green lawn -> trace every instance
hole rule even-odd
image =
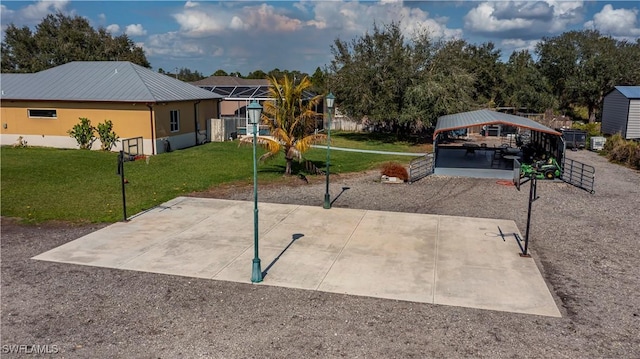
[[[25,222],[35,223],[52,220],[60,220],[74,222],[114,222],[122,219],[122,196],[120,178],[117,174],[117,154],[98,151],[68,150],[45,148],[23,148],[1,147],[1,216],[22,218]],[[202,191],[217,185],[235,182],[252,183],[252,150],[250,146],[238,147],[237,142],[214,143],[150,157],[148,165],[144,160],[125,163],[125,174],[129,182],[126,186],[127,212],[129,216],[162,203],[177,196],[196,191]],[[382,163],[393,161],[407,163],[412,157],[365,154],[340,151],[331,151],[331,173],[357,172],[379,167]],[[283,158],[259,165],[258,170],[259,183],[271,182],[281,180],[285,165]],[[343,138],[337,134],[332,144],[341,147],[380,149],[378,146]],[[312,149],[304,155],[320,168],[325,169],[326,150]],[[412,145],[392,143],[382,150],[416,152]],[[302,167],[297,165],[293,169],[297,171]]]
[[[395,139],[395,136],[388,134],[349,132],[332,132],[332,146],[340,147],[397,152],[429,152],[433,149],[429,139],[425,138],[420,141],[415,140],[411,142],[407,141],[399,141]]]

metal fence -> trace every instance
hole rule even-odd
[[[415,182],[433,173],[433,154],[428,154],[415,158],[410,161],[409,170],[409,183]]]
[[[122,149],[125,154],[131,156],[136,156],[144,153],[143,146],[143,137],[135,137],[133,138],[126,138],[121,140],[122,145]]]
[[[590,192],[590,193],[594,194],[595,173],[595,169],[594,167],[565,157],[562,164],[563,170],[561,179],[565,182],[572,185]]]

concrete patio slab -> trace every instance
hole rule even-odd
[[[328,210],[318,207],[264,203],[259,203],[259,250],[264,278],[261,284],[338,293],[558,317],[560,313],[533,259],[520,257],[514,233],[519,233],[514,221],[335,208]],[[117,223],[34,257],[33,259],[246,283],[250,283],[253,255],[253,202],[179,197],[158,207],[135,216],[125,223]]]

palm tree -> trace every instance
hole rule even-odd
[[[322,99],[322,95],[318,95],[310,99],[303,98],[303,92],[313,85],[308,77],[304,77],[297,85],[286,75],[279,80],[272,76],[268,78],[270,83],[269,96],[272,100],[265,102],[261,123],[268,126],[272,138],[261,136],[257,137],[257,143],[269,151],[260,157],[260,161],[265,161],[276,157],[282,151],[286,161],[285,175],[291,175],[293,159],[302,160],[302,155],[314,144],[326,141],[326,135],[314,133],[316,112],[312,109]],[[253,137],[247,136],[241,140],[241,144],[252,143]]]

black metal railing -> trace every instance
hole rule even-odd
[[[410,161],[409,170],[409,183],[412,183],[421,179],[433,173],[433,154],[426,154],[426,155],[415,158]]]
[[[594,193],[595,173],[595,167],[564,157],[562,163],[562,180],[567,183],[587,191],[593,194]]]

